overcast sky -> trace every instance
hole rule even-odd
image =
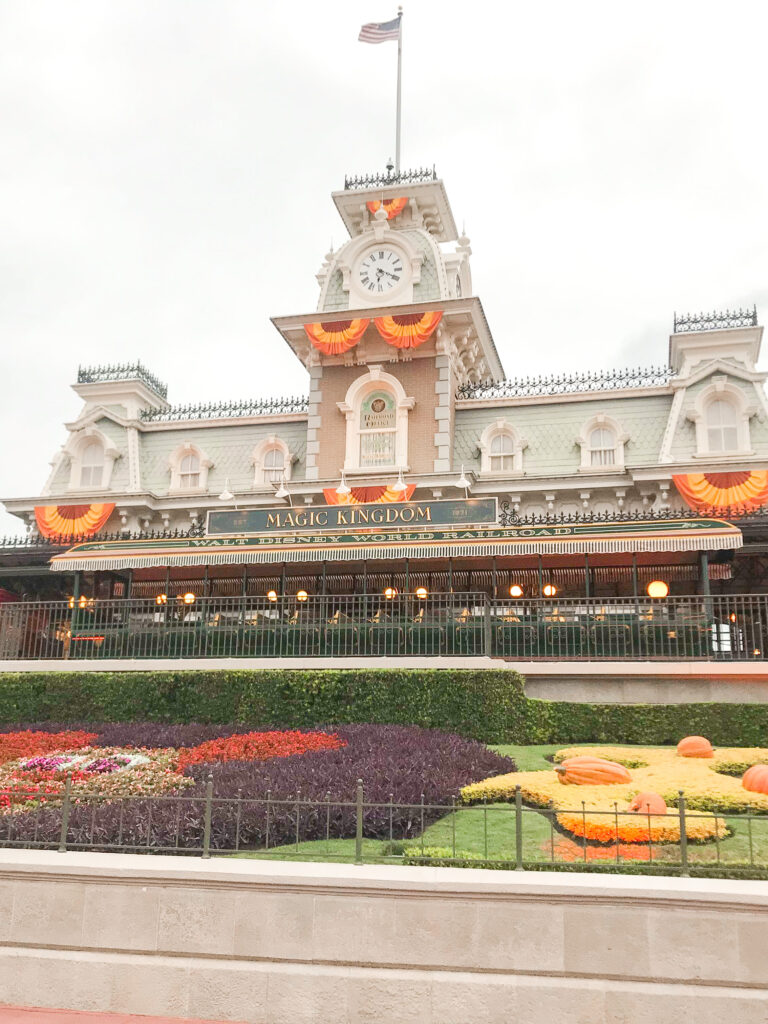
[[[305,372],[268,322],[271,315],[310,312],[318,301],[315,274],[329,245],[347,237],[329,197],[349,173],[381,169],[393,152],[396,44],[366,45],[356,42],[361,23],[393,18],[397,4],[388,0],[206,0],[0,0],[0,300],[2,453],[0,495],[37,495],[80,402],[69,388],[79,364],[140,360],[169,384],[172,403],[305,392]],[[472,240],[474,290],[482,299],[507,375],[665,363],[673,313],[756,304],[768,316],[768,220],[765,44],[768,16],[765,0],[651,2],[404,0],[403,167],[436,164],[455,213]],[[17,532],[18,520],[5,515],[0,531]]]

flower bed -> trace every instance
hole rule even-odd
[[[514,768],[514,762],[489,750],[485,745],[452,734],[406,726],[355,725],[311,732],[255,733],[219,727],[143,725],[139,724],[93,726],[100,747],[78,749],[76,755],[106,763],[140,750],[148,762],[110,771],[81,772],[83,762],[68,761],[81,802],[70,809],[68,844],[107,848],[116,844],[143,849],[200,849],[204,824],[204,798],[208,777],[213,779],[211,844],[214,849],[257,848],[308,839],[353,837],[355,833],[355,791],[358,778],[365,781],[364,833],[367,837],[404,839],[414,836],[443,814],[462,785]],[[60,813],[50,805],[60,799],[60,786],[33,815],[13,805],[12,829],[15,841],[58,842]],[[67,772],[49,763],[45,781],[61,783]],[[19,759],[5,766],[7,781],[23,771]],[[150,746],[158,741],[169,745],[158,750]],[[66,753],[48,748],[44,756]],[[143,798],[158,795],[169,798],[155,801]],[[94,805],[90,795],[104,798]]]
[[[262,761],[277,757],[287,757],[312,751],[337,749],[346,745],[336,734],[314,733],[303,733],[299,731],[271,731],[240,734],[205,741],[194,748],[181,748],[178,753],[178,761],[181,771],[195,764],[234,761]]]
[[[639,792],[658,792],[670,808],[677,807],[679,790],[684,792],[689,815],[686,821],[686,834],[689,839],[704,840],[724,837],[729,833],[724,819],[702,812],[737,813],[768,813],[768,795],[749,792],[742,787],[740,779],[724,773],[735,763],[766,763],[768,750],[760,748],[718,748],[712,760],[678,756],[674,748],[661,749],[651,748],[629,751],[620,747],[601,746],[563,749],[553,756],[556,762],[579,756],[591,755],[624,764],[629,770],[631,782],[608,785],[562,786],[555,771],[517,772],[490,778],[463,788],[461,797],[467,804],[483,800],[509,800],[514,798],[515,788],[519,784],[524,802],[535,807],[553,807],[558,810],[557,821],[566,832],[598,842],[646,843],[650,840],[654,842],[678,842],[680,838],[679,816],[673,809],[667,815],[628,814],[629,803]]]

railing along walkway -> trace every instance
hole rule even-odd
[[[346,800],[328,795],[322,800],[304,798],[301,794],[222,797],[215,795],[213,775],[192,794],[120,796],[75,793],[70,775],[61,794],[42,798],[39,789],[0,790],[0,848],[19,848],[203,856],[241,854],[315,860],[502,867],[507,869],[578,868],[597,862],[618,868],[629,866],[644,873],[682,874],[730,869],[746,873],[768,873],[768,814],[689,810],[683,790],[664,816],[618,809],[616,802],[605,810],[588,809],[583,802],[572,809],[524,806],[519,785],[509,803],[463,804],[460,797],[446,803],[367,801],[362,779]],[[583,822],[582,835],[565,831],[560,820]],[[599,841],[586,838],[589,825],[602,836]]]
[[[768,647],[768,595],[730,595],[671,597],[661,600],[645,598],[492,599],[481,593],[416,593],[330,595],[203,597],[191,593],[153,598],[6,603],[0,606],[0,660],[310,657],[486,656],[516,660],[691,660],[744,661],[765,660]]]

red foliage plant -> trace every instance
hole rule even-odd
[[[336,734],[314,733],[305,733],[294,731],[253,732],[209,740],[191,748],[180,748],[179,753],[178,770],[182,771],[191,765],[205,763],[235,761],[264,761],[272,758],[283,757],[315,751],[338,749],[347,745]]]
[[[56,733],[28,730],[14,732],[0,733],[0,764],[24,757],[30,757],[55,751],[70,751],[86,747],[96,739],[98,734],[84,731],[64,731]]]

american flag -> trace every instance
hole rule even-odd
[[[390,40],[399,40],[400,34],[400,16],[388,22],[382,23],[369,23],[362,26],[357,40],[367,43],[380,43]]]

